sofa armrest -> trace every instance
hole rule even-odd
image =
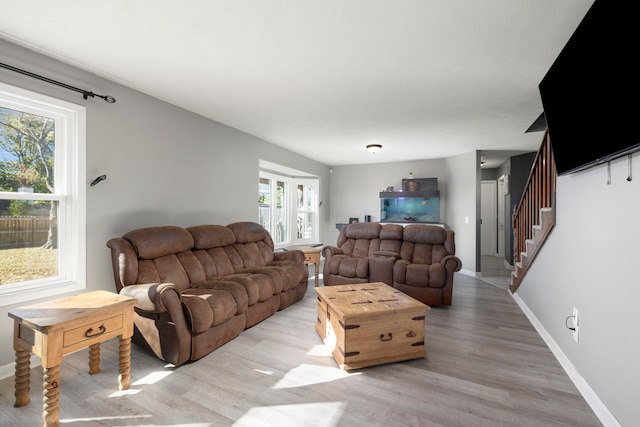
[[[388,257],[396,259],[398,259],[400,255],[398,253],[390,251],[374,251],[371,256],[374,257]]]
[[[343,250],[337,247],[333,246],[326,246],[322,249],[322,253],[325,258],[328,258],[334,255],[340,254],[344,254]]]
[[[457,256],[453,255],[446,255],[441,261],[441,263],[446,267],[444,268],[448,270],[453,267],[452,271],[455,272],[460,271],[462,266],[462,262],[461,261]]]
[[[136,299],[137,303],[136,308],[151,313],[161,313],[169,311],[171,305],[176,303],[180,304],[181,295],[178,289],[171,283],[151,283],[147,284],[130,285],[121,289],[120,294],[126,296]]]
[[[304,253],[300,250],[287,250],[289,251],[278,252],[274,252],[274,261],[294,261],[304,263],[305,257]]]
[[[137,304],[134,308],[136,315],[134,322],[137,331],[134,335],[134,340],[143,347],[149,349],[162,359],[179,367],[191,358],[191,333],[183,309],[181,292],[171,283],[151,283],[125,286],[119,293],[136,299]]]
[[[382,282],[390,286],[393,286],[393,267],[399,254],[392,252],[378,251],[369,256],[369,282]]]

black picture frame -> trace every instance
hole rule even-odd
[[[355,217],[350,217],[349,220],[349,224],[353,223],[357,223],[359,222],[359,218]]]

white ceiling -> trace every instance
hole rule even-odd
[[[543,111],[538,89],[540,81],[594,0],[209,0],[120,0],[98,1],[76,0],[0,0],[0,37],[228,125],[329,165],[357,164],[448,157],[476,150],[537,151],[542,139],[542,132],[524,133]],[[383,150],[372,156],[364,147],[371,143],[383,144]]]

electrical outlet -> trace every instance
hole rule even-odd
[[[573,310],[573,317],[574,327],[573,336],[573,340],[577,343],[579,339],[579,313],[578,309],[574,307]]]

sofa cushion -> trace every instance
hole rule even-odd
[[[249,308],[248,295],[244,286],[237,282],[217,279],[213,279],[194,285],[194,288],[207,289],[213,289],[224,290],[233,296],[237,307],[236,314],[244,313]]]
[[[404,234],[404,240],[400,252],[400,257],[413,263],[420,264],[431,264],[438,263],[446,256],[451,253],[447,251],[447,247],[445,244],[447,240],[447,232],[444,228],[436,226],[424,226],[411,224],[405,227]]]
[[[230,293],[225,290],[205,288],[191,288],[182,292],[182,298],[183,308],[191,329],[192,333],[200,333],[205,331],[211,327],[219,325],[236,315],[237,309],[236,301]]]
[[[236,238],[232,230],[227,227],[220,225],[200,225],[198,226],[193,226],[186,229],[193,236],[195,249],[206,249],[229,246],[236,242]]]
[[[410,263],[406,260],[399,260],[394,264],[393,271],[393,277],[395,282],[404,284],[409,286],[422,287],[441,288],[446,284],[447,274],[444,265],[439,263],[430,265],[414,263]]]
[[[248,259],[250,264],[247,264],[246,267],[251,267],[257,265],[266,265],[272,262],[274,258],[274,246],[273,241],[269,233],[260,224],[251,222],[236,222],[226,226],[233,231],[236,237],[236,245],[248,245],[246,248],[247,252],[250,256]],[[235,249],[244,256],[243,249],[239,246]]]
[[[380,229],[379,238],[382,240],[396,240],[401,241],[403,238],[403,234],[404,226],[397,224],[383,224]]]
[[[290,285],[287,279],[287,273],[285,268],[269,265],[271,266],[266,266],[241,269],[237,274],[258,274],[269,278],[272,295],[276,295],[283,291],[288,289]]]
[[[346,239],[373,239],[379,237],[382,226],[378,223],[352,223],[347,227],[345,235]]]
[[[152,259],[185,251],[192,248],[194,243],[192,235],[184,229],[176,226],[159,226],[157,227],[150,227],[133,230],[125,234],[123,238],[129,241],[137,253],[139,259]]]
[[[177,289],[182,290],[189,288],[191,283],[187,274],[179,260],[177,255],[173,254],[156,258],[152,260],[139,260],[138,265],[138,276],[137,283],[173,283]]]
[[[282,292],[296,287],[299,283],[307,281],[309,274],[308,268],[304,261],[300,262],[285,259],[281,260],[275,260],[264,268],[269,269],[273,269],[277,271],[283,279]]]
[[[330,274],[342,276],[346,278],[362,278],[360,279],[368,278],[369,272],[369,258],[365,257],[359,258],[342,255],[334,255],[329,260],[325,260],[326,266],[326,272]]]
[[[226,251],[233,265],[235,271],[239,271],[246,268],[258,267],[266,265],[266,263],[262,252],[259,246],[260,242],[250,242],[248,243],[237,243],[230,247],[226,247]]]
[[[351,257],[355,257],[360,258],[370,256],[375,251],[380,250],[380,241],[379,236],[382,226],[378,223],[353,223],[342,229],[338,238],[338,242],[337,246],[342,250],[344,255]]]
[[[266,239],[267,233],[266,229],[257,223],[251,222],[237,222],[228,225],[227,227],[234,233],[236,237],[236,241],[239,243],[247,243],[261,241]]]
[[[273,282],[271,278],[266,274],[254,273],[236,273],[218,278],[221,280],[236,282],[243,286],[247,292],[248,302],[249,306],[253,305],[258,302],[263,302],[271,298],[275,294]]]
[[[403,240],[413,242],[419,243],[440,244],[444,244],[446,237],[446,231],[444,228],[437,226],[428,226],[413,224],[411,224],[404,227],[403,236]]]
[[[195,250],[194,254],[198,259],[204,270],[206,279],[220,277],[232,274],[235,272],[232,264],[224,248],[220,247],[218,248],[213,248],[206,250]]]
[[[378,251],[391,252],[398,254],[400,253],[401,246],[403,238],[403,226],[396,224],[385,224],[381,227],[379,239],[380,238]]]

